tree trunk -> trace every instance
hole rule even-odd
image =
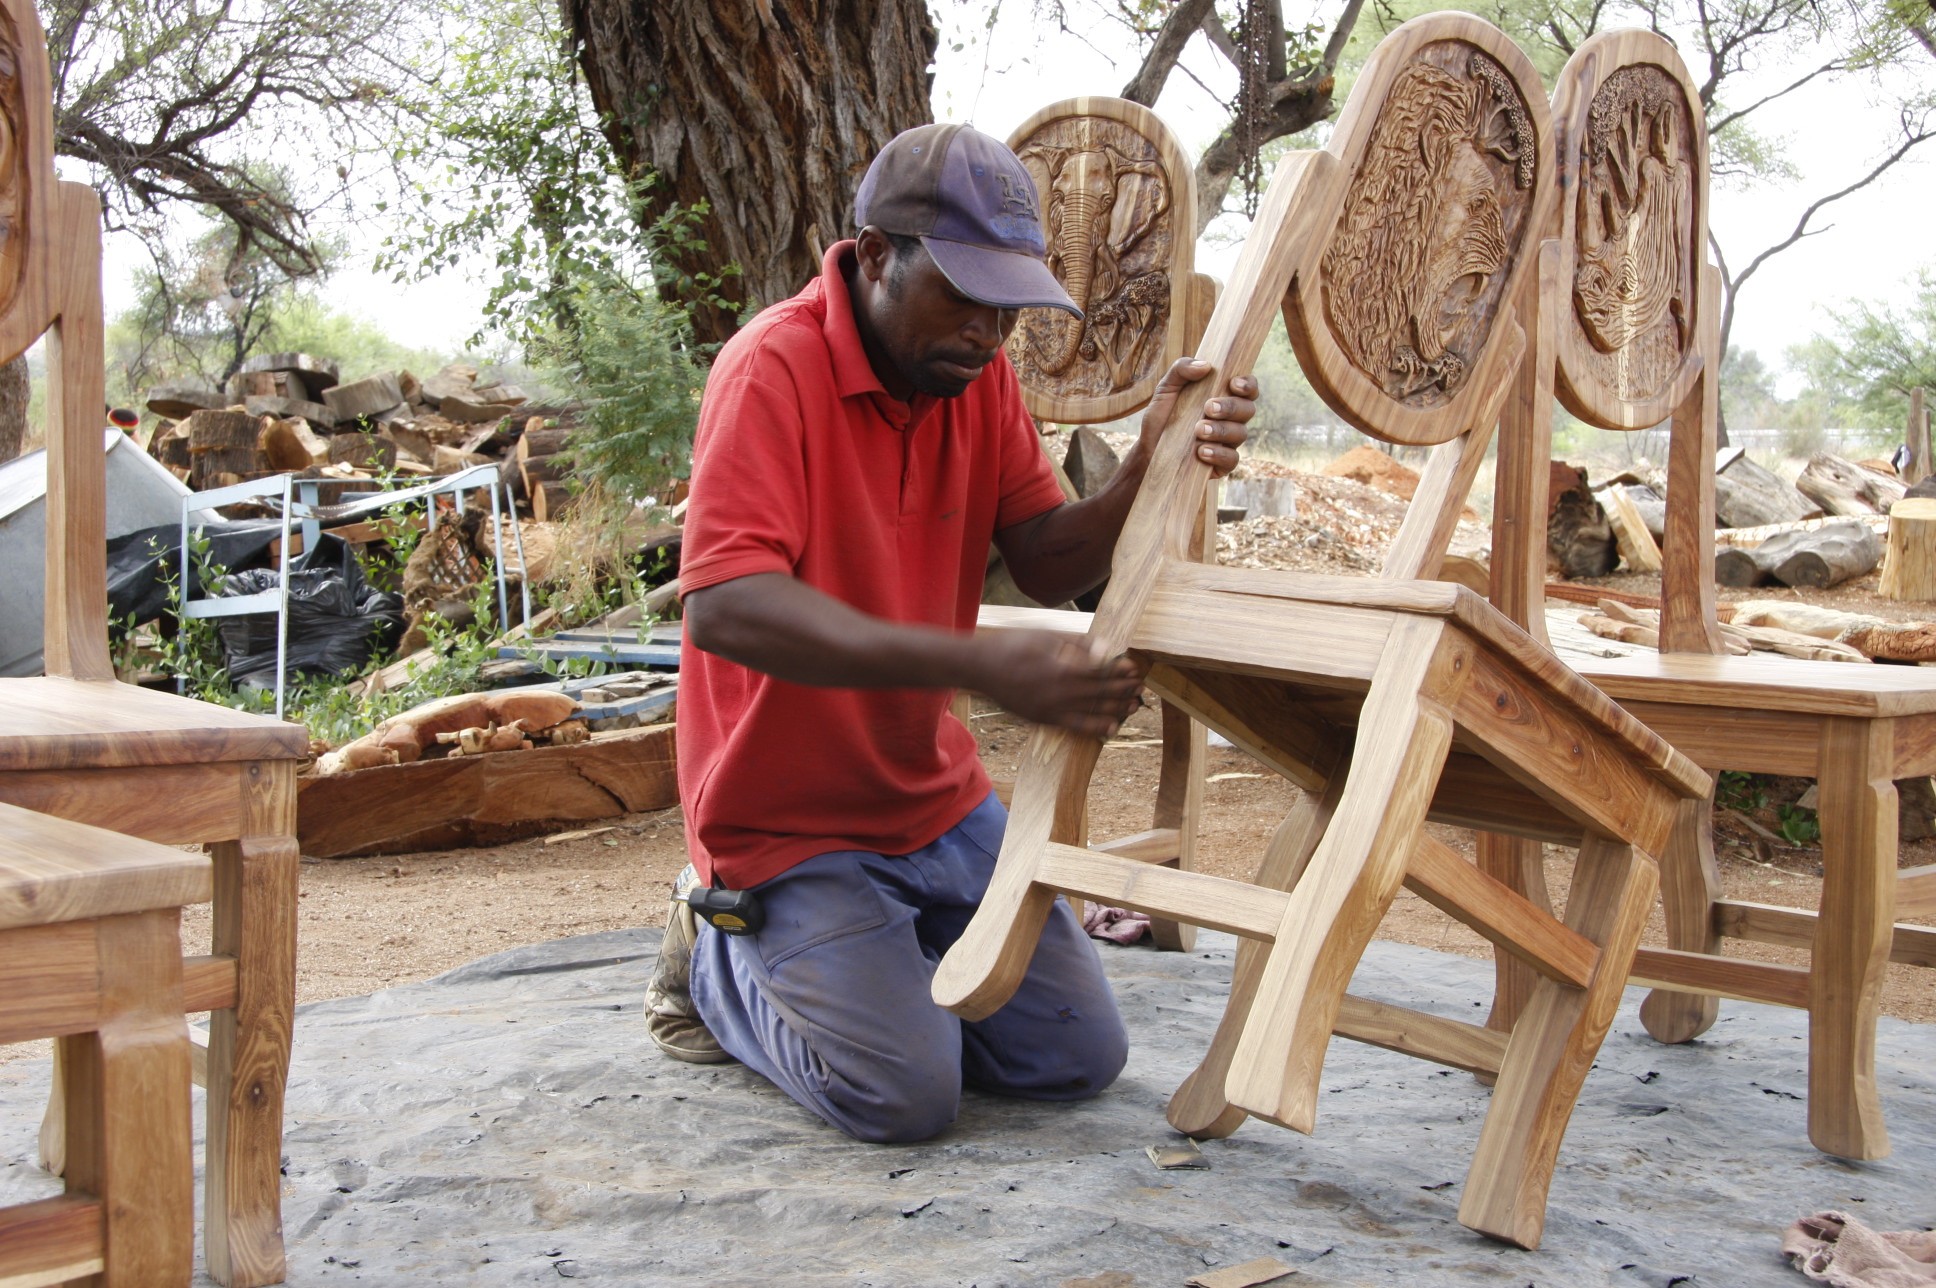
[[[27,415],[31,392],[26,356],[22,354],[10,362],[0,365],[0,463],[12,460],[20,454],[26,437]]]
[[[938,40],[924,0],[723,0],[707,4],[634,4],[619,0],[564,0],[586,80],[615,150],[635,175],[657,174],[643,214],[648,223],[674,207],[708,207],[694,230],[699,241],[665,248],[666,296],[684,303],[716,292],[730,307],[702,303],[693,309],[696,336],[703,344],[724,341],[736,328],[739,309],[784,300],[818,272],[821,249],[853,231],[852,200],[868,163],[893,135],[931,119],[929,70]],[[740,271],[709,292],[693,279],[718,274],[730,264]]]

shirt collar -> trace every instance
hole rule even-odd
[[[823,332],[832,363],[836,391],[841,398],[871,395],[884,416],[903,429],[920,424],[941,400],[927,394],[917,393],[909,405],[891,397],[875,372],[860,338],[844,269],[855,260],[855,238],[834,243],[824,254],[820,282],[824,309]]]

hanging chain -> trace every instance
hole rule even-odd
[[[1270,43],[1275,37],[1270,0],[1245,0],[1245,9],[1239,25],[1238,44],[1241,56],[1235,126],[1241,157],[1236,176],[1244,187],[1246,217],[1255,218],[1263,186],[1263,169],[1261,154],[1265,133],[1264,118],[1269,81]]]

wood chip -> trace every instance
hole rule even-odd
[[[1202,1154],[1195,1141],[1186,1138],[1179,1143],[1163,1145],[1152,1145],[1146,1148],[1146,1154],[1159,1169],[1170,1170],[1182,1169],[1195,1170],[1210,1170],[1210,1163]]]
[[[1230,771],[1211,775],[1204,781],[1209,782],[1216,782],[1237,779],[1259,779],[1266,776],[1262,774],[1237,771]]]
[[[573,830],[549,835],[543,838],[543,844],[549,846],[584,839],[616,830],[614,826]]]
[[[1264,1257],[1238,1265],[1207,1272],[1186,1280],[1186,1288],[1246,1288],[1274,1281],[1296,1273],[1294,1268],[1272,1257]]]

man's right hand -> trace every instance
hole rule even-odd
[[[1061,728],[1084,737],[1107,738],[1138,708],[1144,670],[1126,657],[1107,658],[1091,641],[1055,632],[1014,629],[983,634],[976,639],[979,673],[968,687],[986,696],[1011,713],[1029,721]]]

